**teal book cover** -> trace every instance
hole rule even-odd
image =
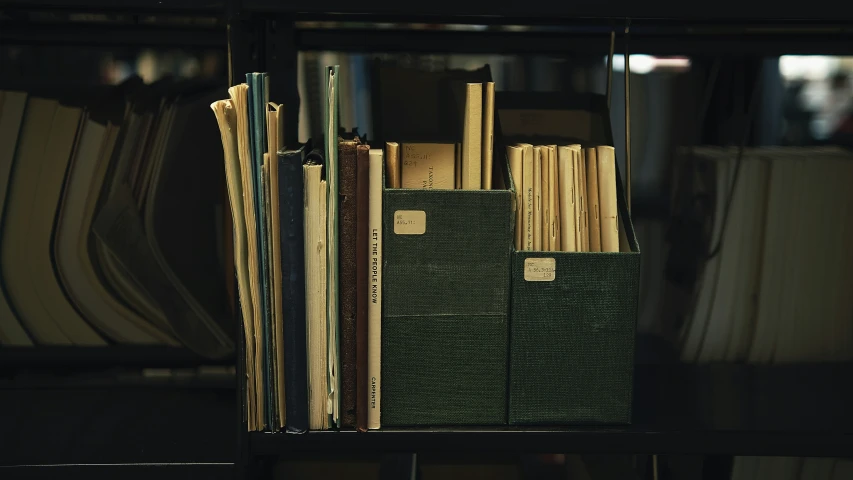
[[[253,173],[255,178],[255,209],[258,233],[259,270],[261,287],[262,317],[261,341],[262,347],[262,363],[264,383],[264,417],[268,426],[273,427],[273,401],[271,362],[272,355],[271,342],[271,306],[269,278],[268,246],[266,240],[266,218],[263,173],[263,159],[267,143],[266,132],[267,126],[266,117],[268,98],[267,73],[247,73],[248,94],[250,149]]]

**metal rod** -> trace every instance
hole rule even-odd
[[[626,155],[626,196],[628,211],[629,215],[631,211],[631,180],[632,176],[631,163],[631,149],[630,126],[631,122],[630,111],[630,55],[628,41],[629,41],[630,19],[628,19],[625,29],[625,38],[624,42],[625,46],[624,60],[625,64],[624,70],[625,80],[625,133]]]
[[[609,111],[611,105],[612,87],[613,61],[615,45],[615,32],[611,30],[610,39],[610,46],[608,58],[607,75],[607,83],[606,87],[607,97],[607,106]]]

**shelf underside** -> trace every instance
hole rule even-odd
[[[639,2],[626,0],[555,2],[548,0],[529,0],[525,2],[488,2],[484,0],[458,0],[450,4],[439,2],[401,2],[393,0],[375,0],[371,2],[354,2],[342,0],[309,1],[305,0],[243,0],[240,7],[249,12],[275,13],[331,18],[341,14],[432,21],[437,17],[448,19],[455,18],[460,24],[481,21],[507,23],[510,19],[520,23],[541,21],[552,22],[573,19],[648,20],[742,22],[848,22],[853,19],[853,10],[841,8],[843,3],[827,0],[816,0],[806,3],[795,0],[765,0],[746,2],[735,0],[725,0],[704,4],[666,2],[661,0]],[[97,12],[169,12],[224,13],[227,2],[223,0],[6,0],[2,5],[12,9],[60,9]]]
[[[756,367],[720,365],[700,367],[683,365],[659,366],[644,365],[637,367],[633,425],[612,427],[492,427],[405,429],[394,428],[364,433],[349,431],[310,432],[301,435],[257,433],[250,434],[251,454],[284,456],[308,452],[466,452],[583,453],[716,454],[804,456],[850,456],[849,446],[853,440],[853,390],[847,380],[853,372],[853,365],[811,365]]]
[[[805,3],[793,0],[777,0],[773,2],[766,0],[747,2],[727,0],[704,4],[663,2],[659,0],[639,2],[626,0],[555,2],[547,0],[529,0],[525,2],[488,2],[484,0],[460,0],[449,4],[441,2],[402,2],[391,0],[377,0],[370,2],[353,2],[342,0],[309,1],[289,0],[243,0],[243,6],[246,10],[311,14],[332,13],[407,15],[426,17],[430,16],[487,17],[511,17],[522,19],[599,18],[618,19],[708,19],[728,21],[749,20],[763,20],[836,21],[853,19],[850,9],[842,10],[839,3],[822,0]]]
[[[158,464],[217,463],[210,468],[230,470],[226,464],[236,462],[238,406],[234,389],[115,387],[84,387],[70,388],[41,386],[20,388],[0,388],[0,467],[11,465],[80,464]],[[151,474],[142,478],[165,478]],[[6,478],[4,470],[0,468],[0,478]]]
[[[830,457],[850,455],[849,445],[853,439],[853,434],[801,433],[714,431],[699,432],[691,431],[660,432],[639,429],[589,428],[544,429],[457,429],[391,430],[362,433],[354,432],[310,432],[302,435],[253,433],[249,444],[253,455],[289,456],[306,452],[347,452],[351,453],[368,452],[401,453],[412,452],[471,452],[663,454],[751,455]]]

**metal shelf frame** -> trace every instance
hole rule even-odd
[[[271,96],[286,104],[287,124],[295,127],[298,121],[297,52],[301,50],[331,50],[355,52],[491,53],[526,54],[608,53],[610,31],[616,32],[616,52],[624,51],[626,40],[631,52],[664,55],[714,55],[750,57],[790,54],[853,54],[853,9],[840,9],[838,2],[785,0],[753,2],[722,0],[701,7],[690,3],[583,0],[563,3],[543,0],[501,4],[482,0],[419,3],[379,0],[366,4],[340,0],[309,1],[293,0],[0,0],[0,43],[103,45],[177,45],[228,49],[231,84],[243,82],[242,72],[268,70],[273,80]],[[427,451],[448,452],[523,452],[668,453],[833,456],[848,456],[853,433],[849,412],[836,428],[820,430],[796,425],[785,429],[730,423],[700,422],[679,428],[672,418],[657,424],[643,407],[635,408],[635,417],[649,417],[629,427],[384,430],[376,432],[312,432],[302,435],[252,433],[246,432],[243,341],[239,341],[236,357],[237,372],[235,424],[237,448],[233,471],[237,478],[250,478],[255,462],[305,453],[330,452],[366,453]],[[16,25],[3,21],[7,13],[52,11],[137,15],[204,15],[224,20],[221,26],[206,27],[147,24],[36,23]],[[87,367],[112,362],[137,365],[164,354],[153,350],[133,351],[106,350],[106,354],[82,351],[73,362]],[[0,366],[21,363],[43,367],[71,353],[54,349],[45,355],[0,349]],[[364,28],[364,23],[410,23],[488,25],[483,31],[388,28]],[[800,372],[796,378],[802,381],[812,377],[827,388],[840,388],[842,401],[851,400],[850,386],[834,385],[838,367],[823,366],[828,376]],[[843,412],[837,405],[822,405],[817,402],[792,402],[791,412],[810,407]],[[194,358],[165,356],[164,367],[194,363]],[[537,26],[525,32],[502,30],[497,27],[516,24]],[[649,393],[653,398],[672,396],[673,391],[660,386]],[[694,398],[697,391],[687,389],[686,402]],[[289,143],[295,140],[296,128],[289,128]],[[782,369],[775,376],[791,374]],[[804,390],[799,382],[793,388]]]

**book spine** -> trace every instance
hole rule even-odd
[[[573,152],[566,146],[560,146],[557,151],[558,157],[558,179],[560,198],[561,246],[561,251],[576,251],[576,238],[575,225],[576,217],[575,212],[574,171]]]
[[[542,186],[541,191],[541,212],[542,216],[541,223],[541,227],[542,251],[552,251],[550,231],[550,218],[551,214],[550,205],[550,199],[552,186],[550,182],[549,169],[549,151],[548,147],[543,145],[541,148],[541,165],[540,169]]]
[[[599,199],[597,157],[595,148],[587,148],[585,151],[585,164],[587,175],[588,206],[589,210],[588,216],[589,228],[589,250],[592,252],[601,252],[600,218]]]
[[[482,154],[482,188],[488,190],[492,188],[493,162],[493,146],[494,114],[495,86],[494,82],[487,82],[483,91],[483,100],[482,115],[483,119],[482,138],[482,144],[481,148]]]
[[[272,282],[272,323],[274,328],[275,354],[275,364],[277,392],[277,402],[276,407],[279,414],[277,429],[283,429],[286,425],[285,385],[284,374],[285,370],[283,348],[283,312],[282,297],[283,281],[281,263],[280,212],[278,199],[280,195],[280,181],[278,155],[279,135],[279,114],[280,109],[277,105],[270,103],[273,109],[267,112],[267,149],[271,160],[269,164],[270,189],[269,194],[271,199],[270,206],[271,218],[277,221],[272,222],[270,247],[273,270],[271,274]]]
[[[283,309],[285,369],[285,389],[286,427],[288,432],[304,432],[308,427],[308,394],[306,336],[304,241],[304,194],[303,187],[302,151],[285,153],[279,157],[279,193],[281,268],[283,276],[282,301]]]
[[[341,394],[342,413],[341,424],[345,427],[356,427],[356,405],[357,377],[356,367],[357,357],[356,347],[357,273],[356,269],[357,231],[357,206],[356,202],[357,186],[357,141],[341,141],[338,143],[339,151],[340,208],[339,222],[340,314],[340,352],[342,389]]]
[[[387,153],[386,157],[387,161],[387,169],[389,181],[389,188],[402,188],[402,169],[399,144],[395,142],[387,142],[386,145]]]
[[[329,339],[329,412],[333,425],[340,427],[340,394],[341,386],[339,352],[340,348],[338,331],[339,319],[339,298],[338,294],[339,278],[338,247],[338,196],[339,192],[338,151],[338,74],[339,66],[335,65],[326,67],[326,91],[324,107],[326,154],[326,182],[327,194],[326,217],[327,259],[326,263],[327,275],[326,285],[327,295],[327,324]]]
[[[318,310],[323,308],[322,319],[317,319],[322,322],[324,344],[320,353],[322,364],[325,368],[322,374],[322,386],[325,391],[319,406],[322,410],[323,418],[322,424],[324,429],[330,428],[335,420],[335,415],[337,404],[334,400],[334,394],[337,390],[336,377],[332,374],[337,371],[335,348],[337,341],[328,321],[328,247],[327,243],[328,233],[328,183],[325,179],[319,182],[319,204],[318,208],[319,216],[318,223],[319,229],[318,238],[322,240],[322,246],[318,255],[319,284],[318,288],[321,293],[321,301],[318,306]]]
[[[507,155],[510,165],[510,173],[514,184],[516,201],[515,204],[515,250],[523,250],[523,245],[522,241],[523,235],[523,196],[522,173],[522,164],[523,148],[518,146],[507,146]]]
[[[549,216],[548,220],[549,224],[550,242],[551,251],[560,251],[560,240],[559,233],[560,229],[559,214],[559,193],[557,173],[557,160],[556,145],[548,146],[549,207]]]
[[[322,430],[328,427],[328,418],[326,412],[327,390],[327,340],[325,302],[326,295],[324,278],[326,270],[321,266],[325,259],[325,218],[321,209],[321,165],[303,165],[304,211],[303,223],[304,225],[306,305],[308,381],[309,425],[310,430]]]
[[[534,174],[533,169],[533,145],[523,144],[522,171],[523,205],[523,237],[522,242],[523,246],[523,250],[534,250],[534,222],[533,222],[535,198],[533,187]]]
[[[587,177],[585,152],[582,149],[578,151],[579,167],[581,174],[580,183],[581,199],[580,205],[581,211],[581,217],[582,221],[581,228],[582,251],[589,252],[589,201],[587,187]]]
[[[356,425],[359,431],[367,431],[367,404],[369,396],[368,363],[367,347],[368,335],[367,313],[369,297],[369,162],[369,145],[358,145],[357,151],[356,193],[357,213],[356,252],[356,289],[357,293],[356,310],[356,363],[357,385],[356,412]]]
[[[368,358],[369,392],[368,429],[380,429],[381,421],[381,359],[382,285],[382,217],[383,171],[383,153],[381,149],[371,149],[369,155],[369,211],[368,215],[370,272],[369,274],[370,298],[368,305],[368,344],[367,348]]]
[[[617,217],[618,213],[616,195],[615,152],[613,147],[605,146],[598,146],[596,152],[598,161],[597,166],[598,195],[599,199],[601,247],[601,252],[619,252],[619,239]]]
[[[266,212],[264,199],[263,166],[263,152],[266,145],[266,105],[264,89],[266,74],[250,72],[247,76],[248,90],[249,130],[251,154],[255,181],[255,212],[257,221],[256,226],[258,230],[257,241],[259,260],[259,283],[261,287],[261,318],[260,345],[263,395],[264,401],[262,418],[266,428],[271,428],[273,424],[272,391],[270,387],[272,378],[270,357],[272,359],[271,330],[271,310],[270,291],[268,283],[268,260],[266,234]]]
[[[543,250],[542,233],[542,167],[541,147],[535,145],[533,148],[533,231],[533,250],[538,251]]]
[[[481,173],[482,161],[481,153],[482,131],[482,84],[476,83],[467,83],[462,145],[462,189],[480,189],[482,181]]]
[[[266,385],[267,395],[271,400],[269,404],[268,421],[267,428],[271,431],[278,431],[279,419],[285,413],[278,410],[278,398],[279,386],[277,382],[278,376],[276,357],[279,350],[278,339],[275,332],[276,320],[274,309],[271,309],[268,344],[270,358],[266,359],[269,371],[269,379]],[[277,162],[278,158],[271,158],[267,152],[263,154],[264,162],[262,168],[262,184],[264,199],[264,208],[268,213],[272,212],[272,204],[276,202],[271,196],[271,184],[273,180],[270,176],[271,162]],[[274,259],[271,254],[268,260],[270,267],[266,269],[266,282],[270,286],[271,304],[273,304],[274,289],[273,266]],[[272,215],[268,214],[266,218],[266,246],[272,252]]]

